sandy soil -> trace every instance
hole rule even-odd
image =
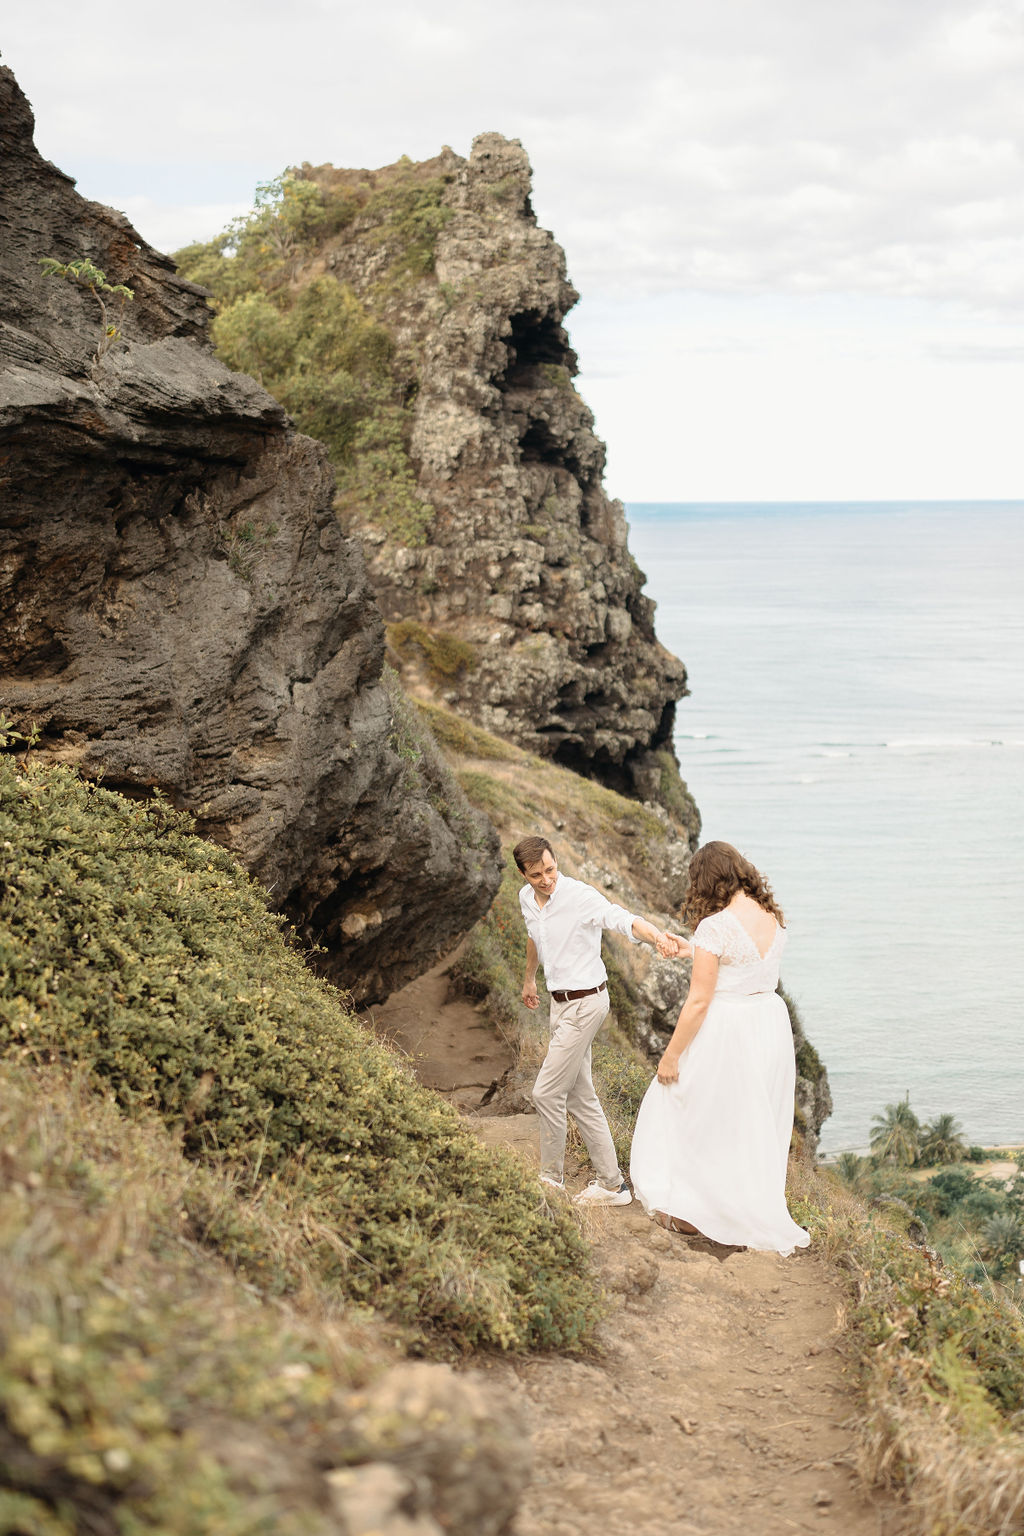
[[[537,1469],[516,1521],[516,1536],[780,1536],[831,1528],[848,1536],[904,1536],[904,1513],[896,1500],[865,1490],[854,1473],[854,1396],[840,1345],[844,1305],[839,1291],[812,1251],[785,1260],[663,1232],[636,1205],[588,1212],[584,1224],[610,1304],[596,1357],[581,1361],[555,1356],[477,1362],[475,1367],[525,1397],[531,1406]],[[510,1148],[537,1167],[537,1124],[534,1115],[498,1117],[473,1108],[509,1062],[507,1049],[471,1003],[448,1001],[445,962],[373,1011],[373,1027],[410,1053],[423,1080],[451,1096],[486,1143]],[[571,1189],[582,1187],[586,1175],[573,1168],[566,1175]]]
[[[409,1057],[420,1081],[445,1095],[463,1111],[480,1113],[485,1100],[512,1061],[512,1054],[483,1012],[483,1006],[461,998],[449,999],[448,969],[458,953],[457,949],[427,972],[360,1016],[367,1026]]]

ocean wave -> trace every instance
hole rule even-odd
[[[991,738],[945,737],[913,736],[902,738],[894,738],[880,744],[887,749],[898,751],[938,751],[980,750],[1024,745],[1023,743]]]

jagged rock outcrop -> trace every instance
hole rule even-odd
[[[3,488],[0,510],[0,707],[16,724],[40,727],[42,749],[131,794],[158,788],[197,815],[200,830],[233,849],[302,931],[326,948],[326,969],[361,999],[374,1000],[424,968],[487,908],[498,881],[496,840],[418,737],[412,714],[382,680],[384,631],[357,542],[342,535],[333,508],[334,481],[321,445],[294,433],[280,406],[251,379],[228,371],[211,353],[203,294],[140,238],[124,217],[78,197],[71,180],[36,154],[31,111],[8,69],[0,69],[0,418]],[[96,360],[104,332],[97,297],[85,287],[42,273],[41,257],[67,263],[84,257],[134,292],[121,341]]]
[[[365,543],[373,585],[388,621],[411,621],[468,643],[472,653],[441,682],[444,698],[482,724],[578,771],[648,800],[657,796],[659,771],[651,750],[670,749],[675,703],[686,691],[684,667],[657,640],[642,574],[629,554],[623,507],[603,490],[604,448],[594,433],[593,416],[572,385],[578,366],[562,322],[578,296],[566,277],[564,254],[548,232],[538,228],[530,204],[530,168],[522,145],[489,132],[476,138],[468,161],[449,150],[414,169],[427,185],[442,186],[433,270],[415,282],[382,282],[387,246],[372,215],[354,219],[306,264],[309,276],[326,270],[350,286],[396,338],[415,398],[410,446],[420,494],[436,513],[424,544],[384,529],[357,504],[348,514]],[[412,175],[408,161],[374,173],[303,167],[328,195],[355,184],[381,192]],[[415,636],[399,649],[413,685],[430,680],[418,662]]]

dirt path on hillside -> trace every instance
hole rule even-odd
[[[516,1521],[515,1536],[788,1536],[831,1528],[845,1536],[898,1536],[907,1528],[898,1502],[865,1490],[854,1473],[854,1396],[839,1346],[844,1307],[840,1291],[811,1251],[786,1260],[665,1233],[635,1205],[586,1213],[585,1226],[612,1309],[599,1334],[600,1356],[584,1361],[555,1356],[487,1361],[475,1368],[529,1400],[534,1424],[535,1474]],[[508,1051],[471,1003],[448,1003],[444,963],[373,1011],[373,1027],[409,1051],[424,1081],[449,1093],[487,1144],[511,1148],[534,1168],[538,1164],[536,1116],[490,1116],[471,1107],[505,1068]],[[570,1168],[566,1179],[573,1190],[586,1182],[584,1174]]]
[[[386,1002],[364,1011],[362,1022],[408,1057],[421,1083],[441,1093],[464,1112],[481,1113],[481,1101],[493,1092],[513,1057],[487,1018],[483,1004],[475,1004],[464,998],[449,999],[448,969],[460,951],[456,950],[428,971],[388,997]]]
[[[780,1536],[832,1528],[846,1536],[899,1536],[904,1514],[894,1500],[867,1492],[854,1473],[854,1398],[838,1343],[844,1313],[841,1293],[811,1252],[788,1258],[731,1249],[663,1232],[636,1205],[589,1212],[585,1221],[599,1272],[613,1308],[600,1334],[601,1357],[589,1362],[553,1356],[490,1364],[487,1371],[526,1396],[534,1409],[536,1470],[516,1524],[517,1536]],[[536,1117],[524,1115],[477,1121],[477,1131],[489,1144],[510,1146],[536,1166]]]

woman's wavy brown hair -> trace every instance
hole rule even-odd
[[[732,846],[722,841],[712,841],[700,847],[692,857],[689,869],[689,881],[682,905],[682,918],[693,929],[704,918],[725,908],[737,892],[742,890],[784,926],[784,916],[774,897],[768,882],[753,865]]]

